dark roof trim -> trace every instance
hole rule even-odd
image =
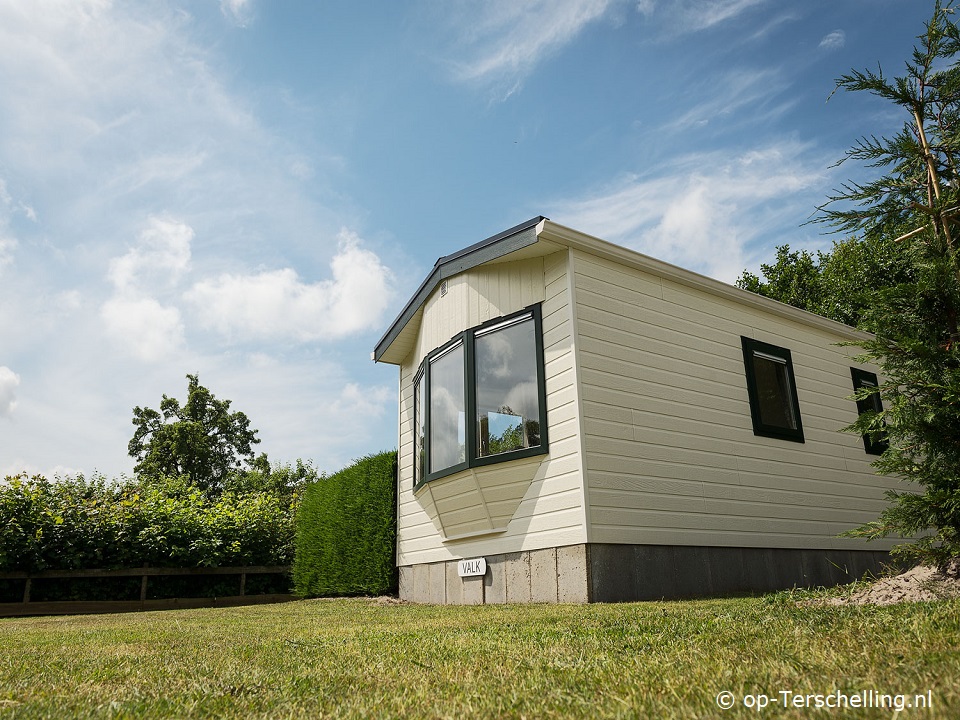
[[[456,252],[438,259],[430,273],[378,343],[374,352],[374,360],[379,361],[388,348],[438,285],[445,279],[535,243],[537,239],[536,227],[546,217],[538,216]]]

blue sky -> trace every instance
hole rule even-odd
[[[188,372],[250,417],[273,461],[310,460],[330,472],[365,454],[397,445],[397,368],[372,364],[371,349],[437,258],[537,215],[729,282],[770,258],[777,244],[818,249],[831,241],[805,222],[833,187],[862,170],[830,167],[861,133],[890,133],[903,119],[875,98],[845,94],[827,100],[837,75],[867,66],[898,74],[933,4],[914,0],[530,0],[370,2],[223,0],[112,2],[108,0],[0,0],[0,336],[0,475],[26,472],[131,474],[133,462],[126,454],[134,405],[158,407],[162,394],[185,398]]]

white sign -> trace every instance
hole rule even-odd
[[[486,562],[485,558],[477,558],[473,559],[464,559],[459,561],[458,566],[458,576],[463,577],[483,576],[486,572]]]

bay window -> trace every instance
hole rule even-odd
[[[467,468],[547,453],[545,393],[541,316],[539,304],[518,313],[492,321],[466,331],[427,356],[414,382],[414,486]]]

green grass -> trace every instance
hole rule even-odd
[[[744,693],[867,691],[910,694],[932,692],[933,710],[907,712],[903,717],[960,718],[960,600],[884,607],[827,607],[796,604],[805,595],[785,593],[761,598],[582,606],[566,605],[447,607],[386,604],[364,599],[312,600],[278,605],[111,615],[0,620],[0,718],[138,718],[142,717],[307,718],[331,717],[496,718],[892,717],[890,710],[825,711],[771,707],[759,713],[740,704]],[[737,706],[726,712],[716,707],[716,695],[726,689],[737,695]]]

